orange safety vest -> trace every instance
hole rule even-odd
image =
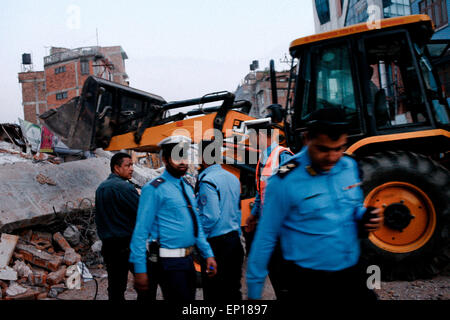
[[[260,171],[261,157],[258,161],[256,169],[256,180],[257,190],[260,196],[261,202],[262,207],[264,200],[264,196],[265,190],[267,186],[267,181],[269,177],[276,173],[279,166],[279,155],[283,152],[287,151],[293,155],[293,153],[287,148],[277,145],[271,152],[262,170],[260,176]]]

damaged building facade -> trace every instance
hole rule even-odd
[[[268,112],[267,107],[272,104],[272,92],[270,74],[268,70],[262,71],[252,71],[246,75],[244,79],[235,92],[236,100],[247,100],[251,102],[252,106],[249,113],[250,116],[257,118],[268,117]],[[289,79],[289,71],[281,71],[279,72],[275,72],[276,80],[278,103],[284,108],[286,107]],[[291,89],[291,94],[294,91]]]
[[[24,54],[22,57],[22,71],[18,75],[18,80],[22,87],[22,103],[24,110],[24,117],[26,121],[33,123],[39,123],[38,115],[50,109],[55,108],[67,102],[71,99],[80,95],[84,82],[88,76],[92,75],[125,85],[129,85],[128,76],[125,70],[125,60],[129,58],[121,46],[99,47],[101,46],[92,46],[73,49],[50,47],[50,54],[44,58],[44,71],[33,71],[31,67],[32,63],[30,54]]]

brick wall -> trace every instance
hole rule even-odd
[[[272,104],[272,94],[270,78],[268,71],[256,71],[258,72],[248,74],[245,79],[243,84],[238,87],[235,93],[236,97],[236,100],[244,99],[250,101],[252,105],[249,115],[257,118],[266,117],[269,112],[265,109]],[[276,72],[277,82],[276,80],[278,103],[284,108],[286,105],[289,72],[288,71]],[[291,96],[293,93],[293,85],[291,85]]]
[[[46,111],[47,105],[46,106],[45,91],[46,90],[44,72],[40,71],[38,72],[25,72],[19,73],[18,77],[19,81],[22,85],[22,104],[24,108],[24,119],[31,122],[35,123],[37,122],[36,109],[36,104],[38,104],[39,113]],[[36,99],[36,88],[37,90],[37,102]]]

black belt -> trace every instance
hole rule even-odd
[[[235,236],[238,236],[239,238],[239,234],[238,231],[234,230],[236,231],[232,231],[225,234],[213,237],[207,238],[208,241],[216,241],[224,239]]]

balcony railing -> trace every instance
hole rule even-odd
[[[51,64],[59,63],[60,62],[78,58],[81,57],[100,55],[102,55],[99,49],[99,47],[83,47],[81,48],[73,49],[66,51],[62,52],[58,52],[54,54],[44,57],[44,66]]]

